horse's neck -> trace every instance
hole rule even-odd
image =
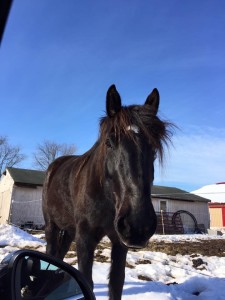
[[[89,175],[90,174],[94,177],[101,177],[104,171],[104,167],[103,169],[104,163],[104,156],[102,153],[99,142],[96,142],[91,149],[90,149],[82,155],[81,156],[77,156],[77,160],[79,161],[80,171],[81,171]]]

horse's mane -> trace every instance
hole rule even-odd
[[[131,139],[135,142],[134,136],[130,130],[129,131],[127,126],[136,125],[141,132],[145,135],[153,147],[153,149],[158,158],[160,163],[164,162],[163,161],[164,153],[164,146],[169,144],[171,140],[172,132],[174,125],[167,121],[163,121],[153,114],[149,105],[137,106],[134,105],[130,106],[125,106],[121,108],[121,110],[112,117],[107,116],[100,118],[100,126],[99,137],[96,143],[87,152],[80,156],[80,160],[78,169],[76,175],[78,175],[82,169],[94,154],[97,175],[102,179],[103,173],[103,164],[107,146],[106,142],[110,135],[113,134],[117,140],[119,142],[122,135],[126,135],[127,137]]]

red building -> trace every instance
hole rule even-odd
[[[210,219],[210,228],[216,228],[225,229],[225,182],[221,182],[216,184],[208,185],[203,187],[198,190],[191,192],[193,193],[211,200],[211,202],[207,205],[209,205]]]

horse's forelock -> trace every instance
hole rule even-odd
[[[128,107],[123,107],[115,116],[111,117],[103,117],[100,122],[100,140],[105,141],[106,141],[108,137],[112,134],[113,134],[119,142],[121,135],[126,135],[132,138],[132,134],[127,129],[132,123],[132,116],[131,112]]]
[[[112,133],[116,137],[119,142],[121,135],[125,135],[129,138],[135,141],[134,136],[131,130],[127,130],[133,125],[137,126],[137,127],[147,138],[152,145],[155,151],[158,155],[159,161],[161,163],[163,162],[164,152],[164,146],[168,146],[171,140],[172,133],[174,125],[167,121],[163,121],[152,113],[150,105],[145,105],[141,106],[132,106],[124,107],[113,117],[103,117],[100,121],[100,134],[99,138],[100,144],[102,148],[102,155],[105,151],[104,150],[106,146],[106,141]]]

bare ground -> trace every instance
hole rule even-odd
[[[161,252],[174,256],[177,254],[185,255],[200,254],[206,256],[212,256],[225,257],[225,239],[211,239],[207,240],[200,240],[196,242],[190,241],[184,241],[173,243],[158,242],[156,241],[151,242],[147,248],[144,248],[149,251]]]

